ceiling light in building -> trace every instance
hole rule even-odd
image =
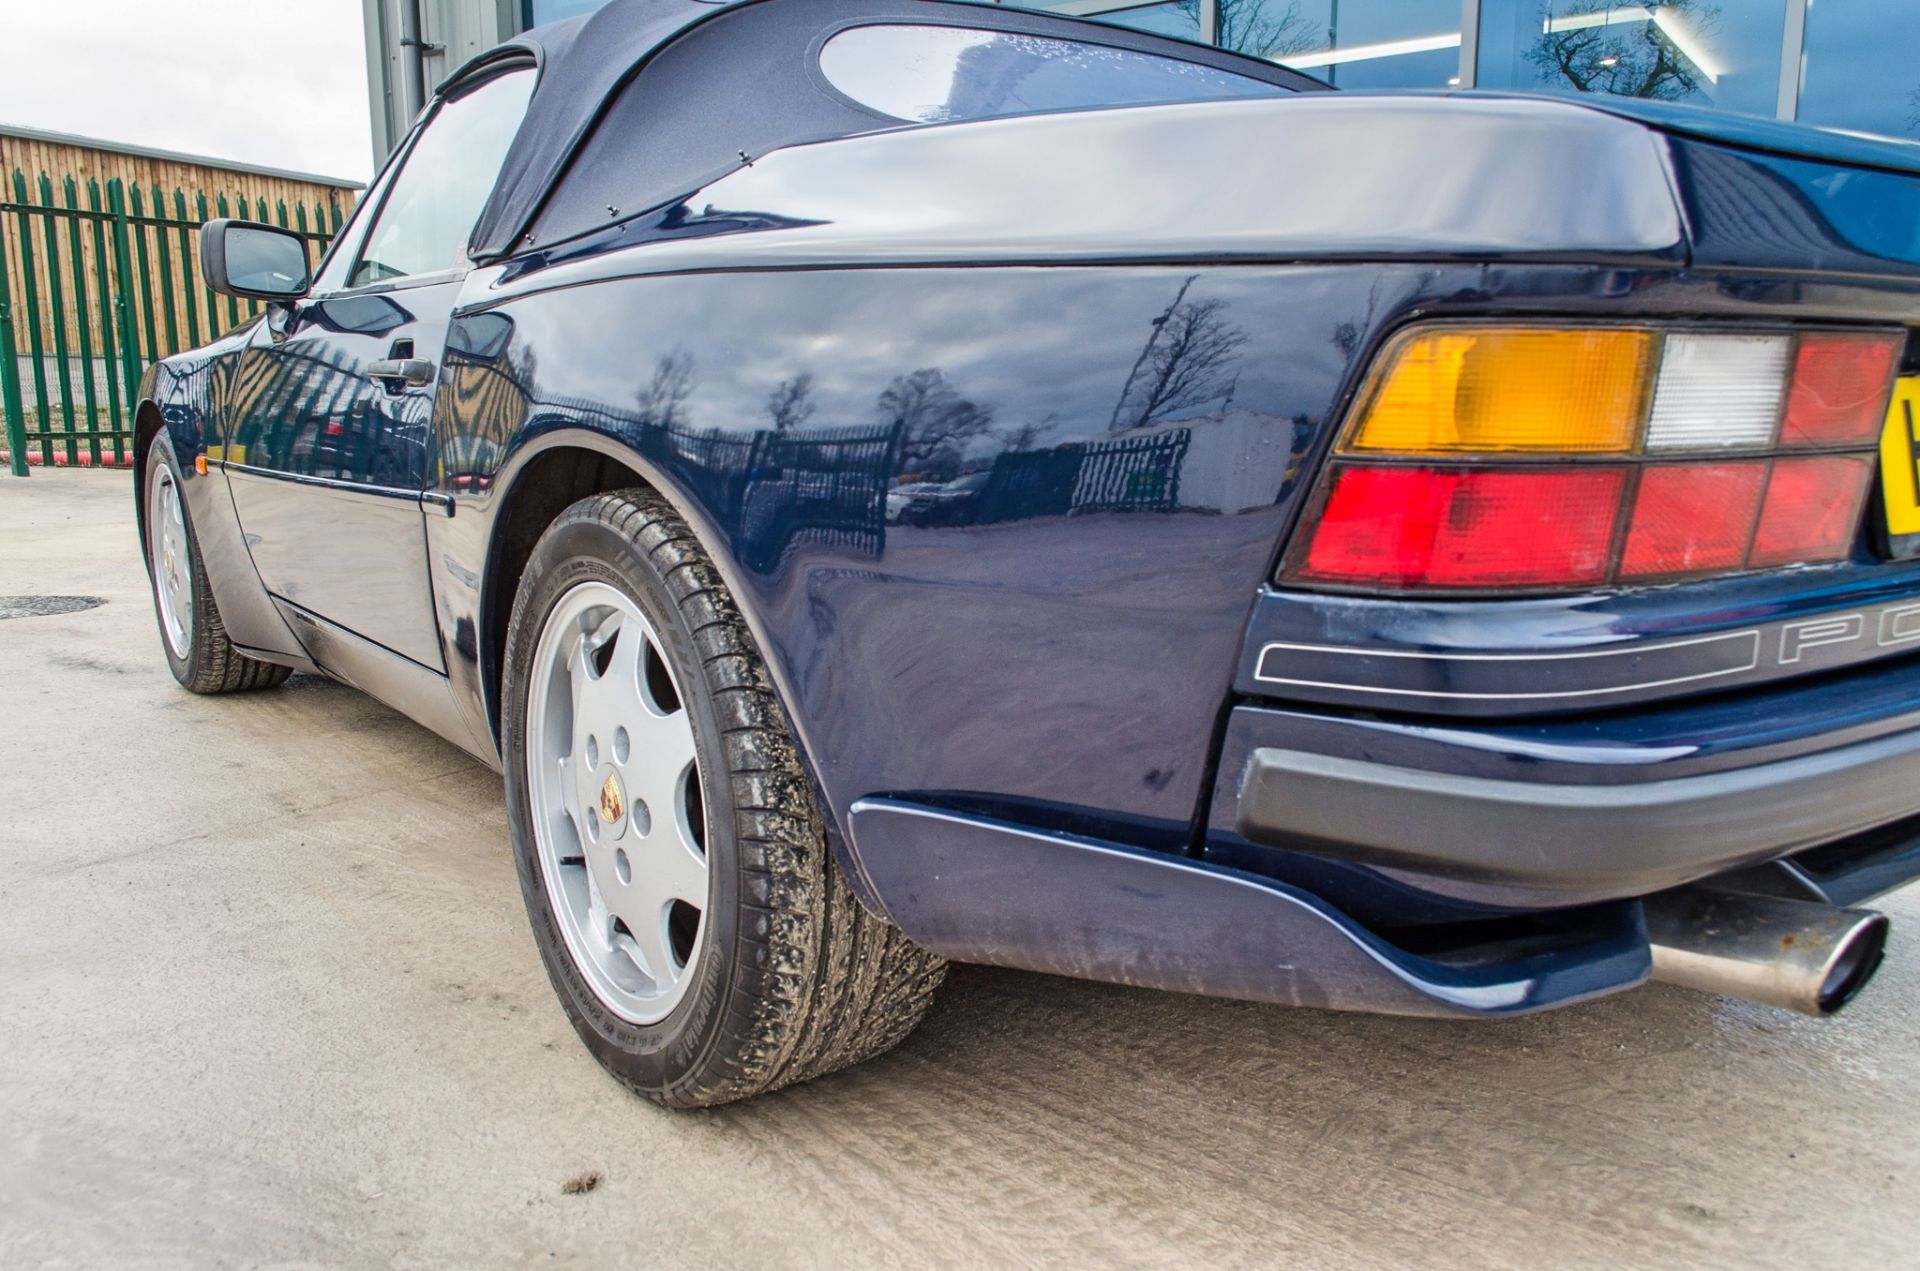
[[[1461,33],[1456,32],[1434,36],[1329,49],[1306,53],[1285,55],[1274,60],[1295,68],[1309,68],[1460,47],[1462,40]]]
[[[1708,82],[1717,83],[1722,72],[1705,51],[1697,34],[1675,7],[1629,4],[1589,12],[1546,17],[1542,30],[1548,34],[1600,26],[1641,22],[1653,22],[1673,46],[1696,67]]]

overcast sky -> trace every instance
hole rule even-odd
[[[0,121],[364,181],[373,167],[360,0],[0,0],[0,44],[8,53],[0,80]]]

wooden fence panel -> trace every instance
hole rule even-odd
[[[57,185],[49,174],[0,170],[0,401],[11,468],[23,474],[28,463],[127,464],[140,374],[152,361],[200,344],[259,314],[259,303],[215,296],[201,281],[197,227],[214,214],[267,221],[300,231],[317,260],[344,219],[336,199],[288,201],[271,190],[228,196],[182,189],[127,187],[120,177],[85,179],[68,174]]]

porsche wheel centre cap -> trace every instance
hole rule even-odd
[[[610,773],[603,784],[599,795],[598,806],[599,815],[608,826],[616,825],[626,813],[626,802],[623,790],[617,774]]]

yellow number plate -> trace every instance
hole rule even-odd
[[[1881,437],[1882,494],[1889,536],[1893,538],[1920,533],[1920,375],[1898,378]]]

